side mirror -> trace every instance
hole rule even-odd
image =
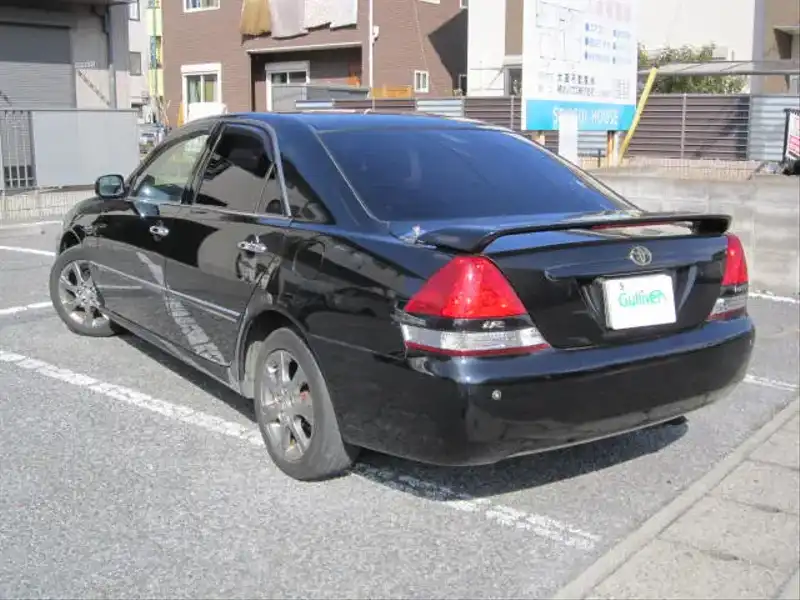
[[[125,182],[123,176],[116,174],[108,174],[98,178],[95,183],[95,195],[103,199],[115,199],[124,197],[126,193]]]

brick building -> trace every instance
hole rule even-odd
[[[171,0],[163,3],[163,48],[165,100],[169,103],[168,114],[171,124],[176,122],[179,110],[189,102],[221,102],[231,111],[271,109],[275,86],[306,83],[369,86],[369,15],[371,2],[375,35],[374,48],[373,88],[401,87],[416,95],[453,95],[453,90],[463,86],[466,72],[467,0],[244,0],[261,10],[273,10],[271,24],[282,31],[258,35],[243,35],[243,0]],[[279,25],[273,11],[288,8],[296,22],[296,11],[312,6],[319,10],[329,3],[340,9],[347,6],[352,3],[350,20],[344,19],[333,27],[326,25],[288,31],[285,17]]]

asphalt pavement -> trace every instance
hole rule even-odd
[[[798,395],[798,304],[790,299],[751,298],[751,309],[760,331],[749,377],[730,397],[691,415],[687,425],[663,427],[575,448],[469,469],[433,468],[368,452],[351,475],[329,482],[305,484],[288,479],[271,464],[254,424],[252,406],[217,384],[131,336],[102,339],[81,338],[67,331],[49,305],[47,284],[57,224],[0,228],[0,597],[398,597],[409,598],[550,597],[708,472]]]

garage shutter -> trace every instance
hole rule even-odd
[[[20,25],[0,23],[0,109],[55,108],[72,108],[76,107],[75,88],[75,71],[71,62],[70,32],[66,28]]]

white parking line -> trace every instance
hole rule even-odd
[[[49,220],[47,221],[43,221],[24,223],[15,224],[9,225],[0,225],[0,230],[11,230],[20,229],[35,228],[48,225],[59,224],[61,223],[61,221],[55,220]]]
[[[600,540],[598,536],[547,516],[528,512],[493,502],[486,498],[477,498],[438,484],[400,473],[387,468],[379,468],[359,463],[354,469],[355,473],[391,488],[425,499],[435,501],[435,505],[473,514],[496,525],[516,529],[570,547],[586,551],[592,550]],[[169,418],[219,434],[239,439],[249,444],[263,448],[263,441],[257,426],[244,426],[186,407],[155,398],[147,394],[58,367],[43,361],[0,349],[0,362],[106,396],[130,405],[163,415]]]
[[[765,387],[778,390],[791,392],[800,390],[800,386],[786,382],[750,375],[749,374],[744,378],[744,383]]]
[[[749,297],[757,299],[761,299],[779,303],[800,304],[800,298],[789,297],[783,296],[778,296],[768,292],[750,292]]]
[[[26,305],[0,309],[0,316],[4,316],[16,314],[27,311],[48,308],[52,308],[52,304],[50,301],[44,302],[34,303]]]
[[[31,254],[32,254],[52,257],[56,255],[54,251],[49,251],[30,248],[0,245],[0,250]]]
[[[388,487],[426,499],[455,510],[472,513],[497,525],[516,529],[566,546],[588,551],[593,549],[600,540],[598,536],[547,516],[528,512],[463,493],[443,485],[427,481],[386,468],[357,463],[354,472],[368,479],[379,482]],[[256,447],[263,447],[263,441],[257,427],[253,425],[242,425],[180,405],[165,401],[126,387],[106,382],[26,356],[0,349],[0,362],[103,395],[114,399],[220,435],[236,438]],[[784,391],[796,391],[799,386],[785,382],[749,375],[745,379],[745,383]]]

